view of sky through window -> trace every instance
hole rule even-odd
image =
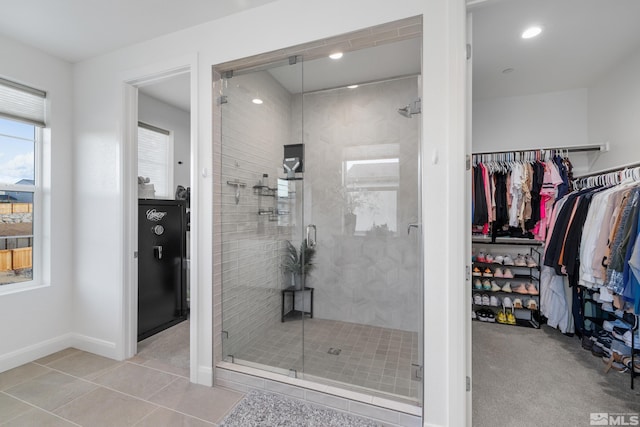
[[[28,180],[28,184],[33,184],[35,167],[34,166],[35,161],[34,152],[35,128],[33,125],[18,122],[0,118],[0,183],[7,184],[13,184],[20,183],[24,180]]]

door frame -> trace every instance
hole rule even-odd
[[[203,326],[199,320],[199,274],[198,231],[200,227],[200,220],[197,209],[199,200],[198,193],[198,110],[197,86],[198,80],[198,58],[195,53],[163,61],[130,71],[120,76],[123,100],[122,137],[123,144],[120,153],[120,162],[122,166],[120,173],[123,198],[122,211],[124,220],[123,253],[123,288],[121,304],[121,325],[119,337],[119,346],[125,359],[132,357],[137,353],[138,264],[137,259],[138,243],[137,162],[138,88],[186,73],[190,74],[190,183],[191,189],[190,240],[189,244],[190,258],[190,267],[188,272],[190,295],[190,382],[208,383],[211,379],[199,377],[200,351],[199,337],[203,334]]]

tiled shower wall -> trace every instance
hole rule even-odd
[[[221,211],[219,226],[221,246],[222,296],[223,356],[232,355],[260,336],[276,322],[280,323],[280,290],[283,286],[280,267],[283,245],[289,237],[289,228],[280,226],[267,215],[258,215],[259,210],[274,207],[275,197],[261,195],[253,188],[261,180],[264,173],[269,174],[267,185],[275,188],[282,163],[283,145],[290,142],[291,97],[266,71],[236,76],[220,83],[227,102],[220,105],[222,126],[221,171]],[[236,186],[228,185],[228,181],[243,183],[236,200]],[[257,95],[265,101],[261,106],[251,102]]]
[[[306,164],[304,181],[305,191],[305,223],[316,224],[318,240],[316,267],[308,280],[308,285],[315,288],[314,317],[342,321],[416,332],[421,324],[421,287],[419,277],[419,241],[417,229],[407,232],[409,224],[417,222],[419,217],[419,168],[418,164],[420,131],[418,115],[412,119],[401,116],[396,110],[416,100],[418,96],[418,77],[406,78],[361,86],[353,90],[345,88],[308,94],[304,94],[304,136]],[[396,189],[395,230],[389,233],[366,230],[355,234],[347,229],[344,214],[347,210],[343,180],[344,162],[350,160],[366,160],[393,157],[394,149],[399,161],[399,176]],[[294,101],[294,114],[301,114],[299,94]],[[300,120],[293,118],[294,132],[299,132]],[[375,210],[381,206],[370,206]]]

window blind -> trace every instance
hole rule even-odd
[[[173,172],[171,165],[172,148],[170,142],[170,132],[145,123],[139,122],[138,133],[138,176],[148,177],[155,188],[156,197],[170,197],[172,181],[171,176]]]
[[[12,120],[22,121],[40,127],[46,127],[45,114],[45,110],[46,92],[8,80],[0,78],[0,115]]]

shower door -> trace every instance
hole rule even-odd
[[[307,276],[306,286],[313,289],[313,317],[304,319],[304,375],[306,379],[322,381],[367,393],[421,403],[421,385],[422,288],[421,273],[419,163],[420,129],[418,75],[362,84],[357,87],[343,87],[308,92],[295,99],[294,111],[303,111],[305,157],[303,179],[299,184],[303,192],[303,199],[299,235],[312,239],[315,246],[313,269]],[[306,69],[313,69],[312,61],[305,64]]]
[[[221,241],[222,301],[222,348],[224,360],[296,377],[302,370],[302,322],[291,318],[291,311],[296,295],[285,291],[290,285],[292,276],[283,269],[286,252],[290,242],[297,248],[301,242],[297,232],[300,224],[295,214],[298,201],[294,181],[288,182],[280,180],[283,176],[283,146],[295,141],[300,142],[302,136],[293,133],[302,127],[295,120],[301,120],[300,114],[295,114],[292,108],[292,93],[300,93],[302,81],[302,63],[293,57],[286,61],[246,70],[231,70],[222,74],[221,92],[217,100],[220,104],[222,137],[220,173],[221,219],[217,233]]]

